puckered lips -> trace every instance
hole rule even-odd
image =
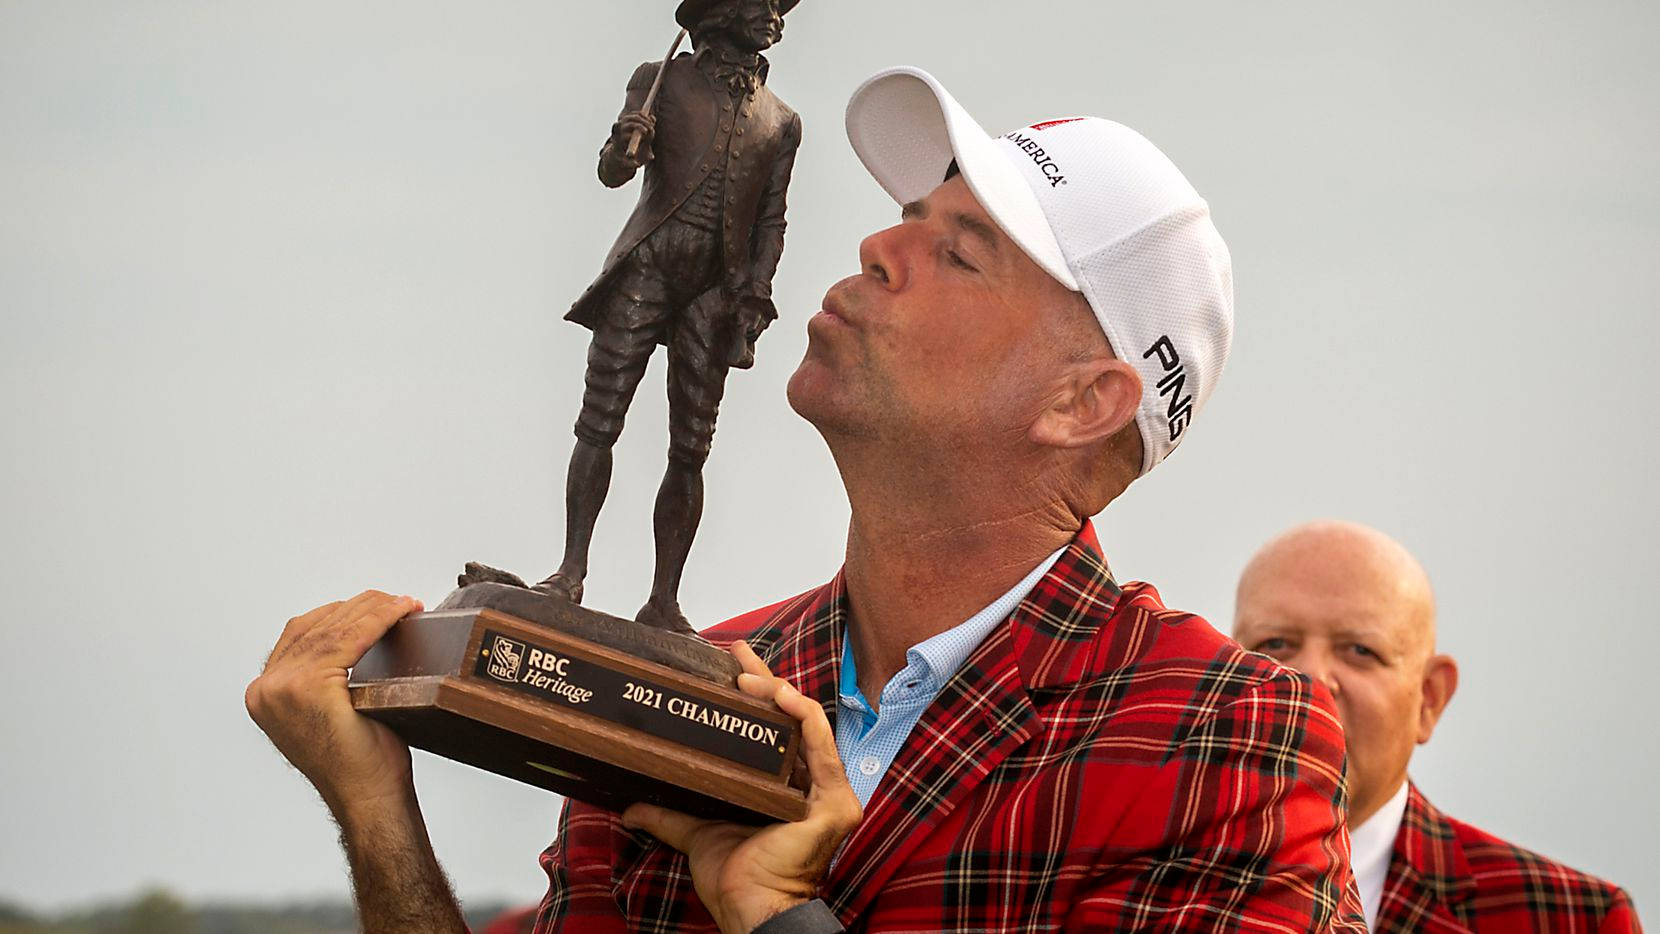
[[[857,327],[857,321],[849,317],[846,303],[841,299],[837,288],[832,288],[825,298],[820,311],[809,320],[809,328],[816,323],[823,327]]]

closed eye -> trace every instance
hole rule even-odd
[[[967,261],[957,251],[948,249],[946,253],[948,260],[952,265],[970,272],[979,272],[978,268]]]

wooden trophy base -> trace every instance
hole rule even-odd
[[[667,633],[506,584],[475,584],[453,592],[437,609],[400,620],[350,672],[350,693],[354,708],[389,725],[411,746],[615,811],[641,800],[705,817],[756,823],[801,819],[807,807],[796,767],[800,740],[798,723],[773,704],[748,697],[733,686],[738,668],[731,656],[695,638]]]

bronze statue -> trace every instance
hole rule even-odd
[[[650,596],[635,619],[668,631],[693,633],[677,602],[680,579],[703,509],[703,473],[728,370],[752,366],[755,340],[777,314],[770,294],[785,231],[785,196],[801,134],[801,118],[766,87],[768,61],[760,54],[781,38],[784,16],[799,0],[682,0],[674,16],[692,39],[694,52],[640,65],[627,84],[626,103],[599,155],[598,176],[607,187],[620,187],[645,168],[640,200],[596,278],[566,316],[594,331],[587,356],[586,387],[567,478],[565,552],[558,570],[533,589],[580,604],[593,529],[609,488],[613,450],[635,391],[657,344],[668,347],[669,444],[667,468],[654,505],[655,566]],[[516,576],[471,564],[459,583],[518,582]]]
[[[766,88],[767,61],[759,54],[780,38],[783,16],[798,0],[681,0],[675,16],[684,29],[664,62],[641,65],[628,83],[626,104],[599,156],[598,174],[607,187],[619,187],[645,168],[640,200],[597,278],[567,315],[592,330],[583,402],[568,476],[566,549],[558,571],[532,588],[513,573],[470,562],[453,590],[436,608],[404,617],[351,668],[349,686],[354,710],[378,719],[414,746],[571,797],[619,809],[642,800],[705,816],[754,822],[801,819],[807,812],[799,724],[775,705],[737,690],[738,659],[697,636],[678,607],[677,588],[702,511],[702,475],[728,370],[752,365],[755,339],[775,316],[770,284],[782,251],[786,191],[801,133],[801,120]],[[671,451],[655,507],[656,565],[650,597],[633,622],[580,606],[592,532],[610,483],[613,447],[642,374],[658,344],[667,346]],[[695,53],[673,54],[689,31]]]

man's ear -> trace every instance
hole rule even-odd
[[[1416,741],[1420,745],[1429,740],[1440,717],[1456,690],[1458,682],[1458,669],[1455,661],[1448,655],[1436,655],[1427,661],[1424,677]]]
[[[1028,437],[1036,444],[1053,447],[1074,448],[1096,444],[1112,436],[1134,420],[1142,395],[1142,383],[1138,371],[1129,363],[1103,355],[1082,363],[1073,364],[1050,401],[1030,427]]]

